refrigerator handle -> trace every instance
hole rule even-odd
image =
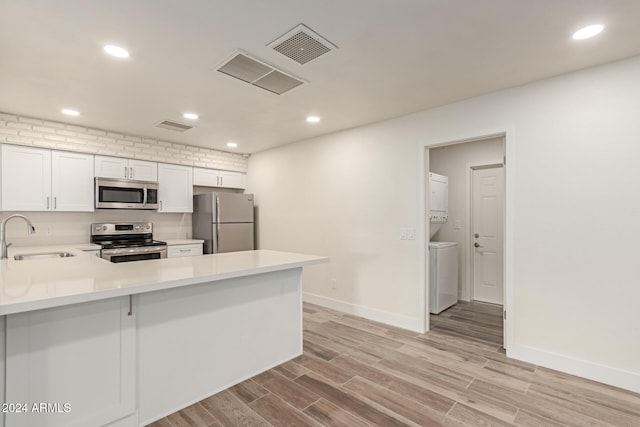
[[[219,244],[220,222],[220,204],[219,197],[216,193],[215,197],[216,199],[216,228],[217,230],[215,234],[214,249],[213,253],[218,253],[219,249]]]

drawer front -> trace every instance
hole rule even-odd
[[[190,244],[188,245],[182,245],[168,246],[168,251],[167,255],[169,258],[176,257],[181,257],[203,255],[203,248],[202,244]]]

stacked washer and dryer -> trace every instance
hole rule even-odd
[[[430,241],[429,246],[429,312],[437,315],[458,302],[458,243],[452,242]],[[433,173],[429,173],[429,203],[430,239],[434,236],[448,220],[448,177]]]

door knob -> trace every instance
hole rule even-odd
[[[474,238],[479,238],[479,234],[477,233],[475,233],[474,236]]]
[[[477,242],[475,242],[474,245],[475,248],[481,248],[482,246]]]

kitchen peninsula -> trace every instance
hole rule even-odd
[[[3,382],[4,426],[57,425],[135,426],[144,425],[294,357],[302,353],[301,267],[328,261],[325,257],[261,250],[115,264],[84,253],[79,246],[55,247],[73,256],[55,258],[14,260],[14,256],[47,251],[42,249],[10,248],[9,259],[0,261],[0,334],[1,377]]]

